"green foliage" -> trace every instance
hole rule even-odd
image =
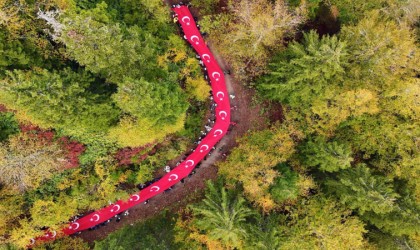
[[[0,113],[0,142],[3,141],[7,140],[10,136],[15,134],[19,132],[19,125],[13,113],[7,112],[3,113]]]
[[[329,192],[334,193],[339,198],[340,202],[352,209],[356,210],[361,214],[370,211],[376,214],[382,214],[387,213],[395,209],[395,203],[399,195],[394,191],[391,180],[382,176],[372,174],[371,170],[365,165],[359,165],[354,168],[340,172],[337,176],[337,180],[329,180],[326,184]]]
[[[149,82],[142,78],[137,80],[129,78],[125,78],[122,84],[121,83],[119,92],[115,94],[113,98],[120,108],[125,112],[129,113],[135,117],[140,118],[146,118],[151,121],[153,126],[162,126],[176,123],[180,116],[182,117],[186,110],[188,105],[182,92],[179,86],[170,82]]]
[[[271,99],[277,100],[288,104],[292,107],[307,107],[316,99],[320,99],[326,96],[328,92],[326,88],[338,84],[342,81],[345,74],[345,68],[349,61],[346,42],[340,40],[335,36],[324,36],[320,38],[316,31],[305,32],[302,44],[295,42],[289,45],[286,51],[271,64],[271,74],[264,78],[264,82],[260,84],[260,88],[263,94]]]
[[[269,192],[270,186],[275,184],[275,179],[280,173],[273,168],[279,163],[287,161],[293,153],[295,144],[293,138],[301,138],[301,132],[296,130],[293,125],[286,123],[270,129],[253,132],[244,137],[239,140],[239,146],[233,150],[226,161],[219,164],[220,173],[228,178],[228,182],[235,182],[239,181],[242,183],[246,197],[267,212],[271,210],[276,206]]]
[[[234,192],[226,190],[224,187],[219,187],[208,181],[205,199],[199,204],[191,207],[195,218],[193,222],[198,229],[206,231],[206,236],[213,240],[219,241],[225,248],[241,248],[243,245],[247,237],[247,233],[244,227],[247,218],[251,217],[254,213],[246,205],[245,199],[240,196],[235,196]]]
[[[198,9],[199,9],[201,15],[204,15],[215,14],[217,7],[220,2],[220,0],[192,0],[191,3],[192,5]]]
[[[105,99],[101,96],[88,91],[94,80],[89,73],[82,71],[79,73],[68,68],[58,72],[50,72],[46,70],[41,70],[38,72],[30,72],[16,71],[9,73],[9,78],[2,82],[1,88],[4,92],[0,96],[0,101],[5,103],[9,106],[18,110],[22,116],[31,122],[45,128],[55,128],[64,130],[67,134],[72,135],[76,133],[92,133],[102,131],[107,131],[111,125],[115,123],[120,111],[113,106],[110,101]],[[76,123],[78,127],[73,127]]]
[[[8,41],[5,33],[0,31],[0,75],[3,75],[5,70],[10,67],[19,68],[27,65],[30,60],[24,51],[24,48],[20,42],[15,40],[13,41]]]
[[[249,234],[250,236],[247,243],[245,249],[257,249],[261,250],[280,249],[282,241],[281,236],[281,231],[279,225],[280,220],[281,222],[285,218],[277,213],[272,213],[268,215],[263,215],[257,214],[257,220],[248,222]]]
[[[303,201],[294,208],[287,220],[283,220],[280,228],[281,242],[280,249],[365,249],[363,235],[366,231],[362,222],[356,217],[350,215],[351,211],[344,208],[335,203],[331,200],[317,196],[307,201]]]
[[[131,226],[127,226],[111,234],[105,239],[95,243],[94,250],[111,249],[117,250],[132,249],[179,249],[177,244],[174,241],[174,229],[175,221],[174,216],[166,212],[165,212],[153,218]]]
[[[330,172],[336,172],[342,169],[346,169],[351,167],[351,162],[354,160],[351,156],[352,152],[350,147],[346,144],[340,143],[336,141],[328,142],[323,137],[317,137],[308,141],[303,147],[301,152],[304,158],[303,162],[306,166],[313,167],[318,167],[321,171]]]
[[[155,44],[152,37],[147,35],[136,27],[124,29],[120,23],[111,24],[106,9],[106,3],[98,4],[96,8],[88,11],[84,11],[80,14],[66,17],[63,20],[64,27],[60,39],[66,46],[69,53],[80,64],[86,66],[87,70],[99,74],[113,82],[118,82],[122,80],[123,76],[139,77],[145,74],[149,69],[152,70],[155,65],[151,65],[150,62],[155,55],[153,47]]]
[[[290,167],[285,164],[281,164],[277,166],[280,175],[275,178],[274,183],[270,189],[270,193],[277,204],[281,204],[286,201],[291,201],[297,199],[299,192],[298,182],[299,176],[298,174],[290,169]]]
[[[400,237],[396,237],[388,234],[383,233],[379,231],[375,230],[368,233],[368,238],[371,243],[378,249],[388,250],[403,249],[418,249],[420,248],[420,244],[414,240],[411,239],[405,236]]]
[[[368,221],[383,232],[390,234],[396,237],[407,237],[413,239],[419,235],[420,231],[420,204],[415,199],[412,194],[407,193],[411,191],[405,187],[400,193],[401,197],[395,202],[394,208],[391,212],[387,213],[378,213],[373,211],[365,213],[362,218]]]

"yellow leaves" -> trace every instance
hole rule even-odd
[[[300,174],[298,179],[299,193],[302,196],[306,196],[309,194],[309,190],[311,189],[315,189],[317,186],[315,182],[311,176],[305,175]]]
[[[355,90],[350,90],[334,96],[329,99],[319,99],[313,102],[312,106],[310,108],[310,113],[306,115],[305,120],[312,131],[328,137],[332,136],[338,125],[349,118],[350,116],[355,117],[365,114],[375,114],[380,111],[379,104],[379,98],[375,92],[367,89],[357,89]]]
[[[207,98],[210,90],[212,89],[202,77],[196,78],[192,78],[188,77],[186,80],[186,92],[190,95],[194,97],[199,101],[200,101],[204,102]]]
[[[75,7],[75,2],[72,0],[54,0],[54,2],[58,9],[62,10],[66,10],[71,9]]]
[[[10,235],[10,241],[14,243],[17,246],[23,249],[26,249],[26,247],[30,242],[31,239],[35,236],[40,235],[40,232],[34,228],[33,224],[27,219],[23,219],[19,221],[19,227],[14,227]]]
[[[277,206],[271,197],[271,195],[267,194],[269,195],[265,195],[258,198],[255,202],[258,206],[262,208],[263,213],[268,213],[272,210]]]
[[[372,87],[380,88],[384,85],[391,87],[396,83],[388,80],[391,76],[398,76],[410,74],[413,75],[414,71],[419,69],[419,57],[415,55],[418,50],[416,47],[414,38],[411,29],[403,23],[397,23],[386,19],[382,17],[379,11],[366,12],[366,17],[359,21],[357,25],[353,26],[344,26],[342,30],[342,38],[347,40],[355,61],[355,68],[360,67],[359,70],[364,73],[364,77],[363,81],[373,81]],[[353,69],[347,73],[352,75]]]
[[[19,17],[19,6],[17,6],[12,2],[8,2],[5,0],[1,0],[0,3],[0,25],[8,30],[12,36],[17,36],[22,30],[25,24],[23,20]]]
[[[161,56],[159,56],[157,61],[159,66],[165,68],[167,68],[169,62],[179,63],[187,58],[187,54],[185,50],[176,48],[170,48],[166,53]]]
[[[52,201],[51,199],[47,200],[36,200],[30,210],[32,221],[33,226],[39,228],[45,226],[50,227],[51,230],[58,230],[62,224],[67,222],[70,217],[76,213],[77,209],[77,203],[74,199],[68,198],[63,197],[65,196],[60,196],[59,203]]]
[[[138,147],[143,146],[147,144],[156,142],[161,140],[169,134],[174,133],[182,129],[184,125],[185,115],[181,115],[178,119],[174,124],[163,126],[156,126],[153,122],[149,120],[144,118],[140,118],[137,120],[131,117],[127,116],[122,118],[118,126],[111,129],[109,133],[109,138],[116,140],[121,147]]]
[[[4,183],[9,188],[22,192],[26,190],[38,187],[42,181],[49,178],[66,163],[62,160],[64,156],[58,145],[52,144],[39,143],[35,139],[20,135],[9,138],[9,143],[7,144],[0,145],[0,181]]]
[[[95,172],[100,179],[102,180],[106,179],[109,174],[110,170],[115,168],[116,165],[115,164],[113,160],[110,156],[106,157],[103,157],[96,160],[94,167]]]
[[[226,162],[219,164],[220,173],[231,179],[242,183],[246,197],[262,208],[264,212],[268,212],[276,207],[276,205],[269,192],[269,188],[273,184],[275,179],[280,173],[273,168],[279,163],[287,161],[294,151],[295,143],[294,138],[298,139],[303,137],[302,132],[295,128],[292,123],[287,121],[282,124],[278,124],[270,130],[255,132],[239,140],[239,146],[233,150]]]
[[[399,87],[388,92],[382,95],[387,99],[381,103],[382,105],[387,112],[392,113],[398,112],[399,114],[408,119],[415,121],[420,117],[420,79],[412,78],[398,84]]]
[[[359,116],[365,114],[365,113],[370,114],[375,114],[380,111],[378,105],[379,99],[376,93],[372,91],[365,89],[357,89],[355,90],[351,90],[343,93],[338,96],[337,101],[337,106],[341,107],[348,112],[348,115],[355,116]]]
[[[187,57],[186,51],[184,50],[180,50],[174,49],[175,56],[174,56],[173,60],[175,63],[179,62],[183,60]],[[189,59],[191,59],[190,57]]]

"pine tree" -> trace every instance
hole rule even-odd
[[[289,45],[288,49],[271,64],[271,72],[269,76],[265,77],[263,82],[259,86],[263,94],[271,99],[277,100],[288,104],[292,107],[307,107],[316,99],[321,99],[326,96],[327,88],[333,88],[342,81],[345,74],[345,68],[348,64],[349,56],[347,50],[347,45],[345,41],[339,40],[337,36],[323,36],[322,38],[314,31],[304,34],[304,39],[302,44],[295,42]]]
[[[19,132],[19,127],[15,117],[14,117],[13,113],[8,112],[2,113],[0,111],[0,142],[3,141],[7,140],[9,137],[10,136]]]
[[[201,230],[205,231],[207,237],[221,242],[226,249],[242,248],[248,236],[244,226],[246,219],[252,216],[253,212],[246,206],[245,201],[241,196],[235,197],[233,193],[225,189],[224,187],[220,188],[209,182],[205,198],[200,204],[192,207],[195,218],[193,223]]]
[[[332,172],[336,172],[342,169],[346,169],[351,167],[351,162],[353,161],[351,148],[347,144],[336,142],[338,141],[327,142],[325,138],[321,137],[316,137],[310,140],[303,146],[302,150],[302,154],[304,158],[303,162],[306,166],[313,167],[318,167],[321,171]]]
[[[280,230],[281,244],[279,249],[289,250],[296,249],[366,249],[366,243],[364,242],[363,235],[366,231],[362,222],[356,217],[351,215],[351,210],[346,209],[333,201],[320,196],[316,196],[307,201],[301,201],[290,213],[289,218],[280,220],[281,225]]]
[[[62,71],[56,72],[51,72],[45,69],[37,71],[32,71],[28,72],[20,71],[9,72],[9,78],[2,80],[0,87],[4,92],[0,94],[0,102],[6,103],[8,107],[18,110],[17,116],[22,119],[38,125],[44,128],[51,128],[62,129],[66,134],[71,135],[82,133],[86,133],[85,137],[89,137],[87,133],[106,132],[116,121],[120,111],[113,106],[110,100],[89,90],[94,84],[94,78],[88,73],[84,71],[79,72],[75,72],[68,68]]]
[[[390,179],[382,176],[373,174],[371,170],[364,164],[363,165],[359,165],[354,168],[341,171],[337,176],[337,180],[328,180],[326,183],[327,191],[332,193],[337,196],[341,203],[352,209],[356,210],[361,214],[368,212],[372,212],[376,214],[386,214],[396,209],[396,202],[399,195],[394,191],[392,183]]]

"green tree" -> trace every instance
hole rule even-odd
[[[193,224],[200,230],[204,230],[207,237],[221,242],[224,247],[228,249],[242,248],[247,238],[247,233],[245,229],[244,224],[253,214],[252,210],[247,207],[244,199],[240,196],[235,197],[235,194],[231,191],[227,191],[224,187],[220,188],[209,182],[207,188],[205,198],[199,205],[192,206],[192,210],[195,217]]]
[[[134,249],[178,249],[179,245],[174,242],[174,230],[175,220],[174,216],[166,212],[164,212],[155,217],[134,225],[125,227],[108,235],[107,239],[95,242],[94,250],[106,250],[111,249],[115,250]]]
[[[367,212],[361,216],[363,219],[374,225],[382,231],[382,232],[390,234],[396,237],[407,237],[410,239],[416,239],[420,232],[420,207],[419,203],[412,194],[409,193],[411,192],[407,187],[403,187],[400,191],[400,197],[395,203],[393,210],[387,213],[379,213],[372,211]]]
[[[333,91],[329,91],[326,86],[331,89],[342,81],[345,75],[345,68],[348,64],[349,56],[346,42],[340,39],[336,36],[324,36],[320,38],[316,31],[305,32],[302,44],[294,42],[288,46],[287,50],[274,60],[271,64],[271,73],[265,77],[259,86],[263,94],[271,99],[277,100],[288,104],[292,107],[303,107],[307,108],[314,100],[334,95]]]
[[[352,61],[351,67],[347,71],[349,78],[345,84],[353,87],[362,85],[371,90],[381,91],[385,89],[390,90],[399,87],[401,83],[405,83],[401,79],[415,76],[419,68],[419,58],[416,54],[417,48],[414,37],[410,28],[403,23],[398,23],[388,19],[382,15],[377,11],[372,11],[356,25],[343,27],[340,37],[348,43],[348,49],[351,55]]]
[[[125,78],[123,83],[120,86],[119,92],[112,97],[121,109],[135,117],[140,118],[146,118],[153,122],[154,127],[176,123],[177,120],[183,117],[188,105],[186,99],[179,86],[170,82],[149,82],[142,78],[138,80],[129,78]]]
[[[295,141],[302,137],[301,132],[295,129],[292,124],[285,122],[285,123],[263,131],[253,132],[238,140],[239,146],[232,151],[227,160],[219,164],[220,173],[226,177],[228,182],[236,183],[238,180],[242,183],[245,195],[249,200],[255,203],[267,212],[275,208],[276,205],[269,192],[271,186],[275,184],[275,178],[280,174],[274,167],[279,163],[287,161],[294,152]]]
[[[15,40],[10,41],[7,36],[5,32],[0,32],[0,75],[3,75],[5,73],[4,71],[11,67],[16,68],[23,67],[27,65],[30,61],[30,59],[24,50],[24,46],[19,41]]]
[[[276,203],[281,204],[286,201],[291,201],[296,200],[299,194],[299,188],[298,183],[300,176],[296,172],[292,171],[288,165],[284,164],[279,164],[277,168],[279,172],[279,176],[276,177],[270,189],[270,193],[273,198],[276,202]]]
[[[147,23],[148,17],[147,13],[143,13],[142,20],[143,25],[141,29],[136,25],[127,27],[124,23],[117,22],[107,9],[107,4],[103,2],[98,4],[95,8],[76,12],[70,12],[63,16],[58,22],[60,26],[54,30],[58,40],[66,45],[66,49],[70,56],[80,64],[86,67],[86,69],[101,76],[111,82],[120,83],[125,76],[136,78],[144,77],[147,80],[152,80],[157,81],[161,76],[167,74],[157,64],[156,59],[161,52],[165,51],[167,44],[163,41],[168,39],[171,29],[166,28],[169,25],[157,25],[158,29]],[[151,0],[147,0],[154,5],[161,4],[159,1]],[[145,9],[151,8],[153,6],[147,6]]]
[[[362,222],[356,217],[351,215],[351,211],[340,206],[333,201],[319,196],[316,196],[307,201],[300,202],[291,212],[288,218],[280,221],[281,225],[280,227],[281,243],[280,249],[366,249],[363,235],[366,231]]]
[[[65,134],[73,135],[80,132],[91,133],[107,131],[112,124],[115,123],[120,111],[113,106],[109,99],[105,99],[101,96],[90,91],[89,88],[93,86],[94,78],[88,73],[82,70],[80,73],[67,69],[60,72],[50,72],[44,69],[37,72],[31,72],[15,71],[9,74],[9,78],[2,81],[1,89],[5,91],[0,96],[0,101],[5,103],[10,107],[18,110],[18,117],[27,120],[44,128],[53,128],[65,130]]]
[[[363,214],[370,211],[377,214],[385,214],[395,209],[395,202],[399,196],[393,189],[392,181],[388,178],[378,175],[374,175],[366,165],[359,165],[354,168],[342,171],[337,176],[337,180],[330,180],[326,182],[327,191],[335,194],[339,198],[340,202],[344,204],[348,207],[356,210],[361,214]]]
[[[272,213],[268,215],[261,215],[257,214],[257,219],[248,223],[250,234],[248,241],[244,249],[255,249],[264,250],[279,249],[282,243],[281,232],[279,225],[279,221],[280,221],[285,217],[283,217],[277,213]]]
[[[0,113],[0,142],[3,141],[7,140],[9,137],[10,136],[19,132],[19,127],[18,123],[13,114],[14,113],[6,112],[4,113]]]
[[[351,162],[353,161],[351,148],[348,144],[340,143],[336,141],[328,142],[322,137],[315,137],[314,139],[310,139],[303,147],[301,152],[304,158],[303,162],[306,166],[313,167],[318,167],[321,171],[330,172],[336,172],[342,169],[346,169],[351,167]]]

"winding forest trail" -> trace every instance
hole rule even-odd
[[[126,201],[118,201],[100,210],[89,214],[73,222],[60,233],[48,232],[32,241],[32,245],[35,241],[46,241],[53,240],[63,234],[74,235],[83,231],[80,237],[90,242],[103,238],[113,231],[125,225],[151,217],[165,209],[177,208],[189,204],[195,193],[204,189],[206,180],[217,178],[217,169],[213,164],[236,144],[235,138],[244,134],[251,129],[265,127],[265,122],[259,116],[260,110],[256,107],[251,107],[252,101],[252,94],[241,85],[235,82],[230,75],[223,76],[223,71],[228,67],[210,44],[211,52],[206,45],[195,25],[192,15],[187,7],[182,6],[172,10],[180,17],[189,17],[180,22],[187,39],[201,57],[207,69],[209,77],[212,81],[213,97],[217,105],[215,109],[216,122],[213,128],[197,147],[195,152],[188,156],[179,166],[150,186],[133,195]],[[232,100],[233,106],[238,106],[232,117],[234,121],[241,121],[232,132],[225,136],[230,124],[230,113],[231,109],[229,95],[236,96]],[[129,208],[131,212],[118,223],[113,221],[104,226],[92,231],[85,230],[108,221]],[[189,175],[200,161],[200,168],[196,170],[196,175]],[[206,156],[216,144],[217,148],[210,156]],[[188,26],[195,28],[189,33],[184,29]],[[205,55],[210,55],[209,60],[204,60]],[[186,180],[184,183],[178,182],[182,179]],[[148,204],[142,204],[152,198]],[[213,57],[217,63],[211,62]]]
[[[130,213],[119,222],[113,221],[104,226],[92,231],[85,231],[78,236],[90,243],[106,238],[109,234],[125,226],[132,225],[137,222],[143,221],[157,215],[167,208],[171,212],[176,212],[180,207],[184,207],[197,199],[201,194],[205,188],[205,184],[207,180],[213,180],[217,178],[217,171],[216,162],[224,159],[223,154],[229,152],[236,144],[236,139],[244,135],[250,130],[261,129],[267,126],[259,115],[261,111],[260,107],[256,106],[252,106],[252,101],[253,91],[245,88],[235,80],[233,76],[225,76],[227,88],[230,94],[234,94],[235,98],[231,102],[233,106],[237,105],[237,110],[232,112],[232,120],[238,123],[234,129],[219,142],[217,148],[212,155],[202,162],[200,168],[196,169],[196,174],[186,180],[185,183],[176,185],[171,191],[155,197],[146,205],[141,204],[129,209]],[[218,54],[214,48],[210,43],[209,47],[223,69],[228,69],[227,65]]]

